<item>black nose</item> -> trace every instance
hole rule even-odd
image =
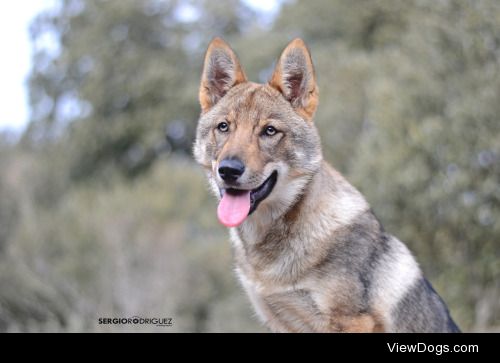
[[[245,171],[245,167],[243,163],[239,159],[235,158],[229,158],[221,161],[219,165],[218,172],[220,176],[224,181],[229,182],[233,182],[237,180]]]

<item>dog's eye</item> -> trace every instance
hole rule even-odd
[[[222,122],[217,125],[217,129],[221,132],[227,132],[229,130],[229,126],[227,122]]]
[[[264,131],[264,134],[267,136],[274,136],[277,132],[277,130],[272,126],[267,126]]]

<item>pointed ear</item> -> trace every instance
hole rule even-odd
[[[305,118],[311,122],[318,104],[318,92],[313,65],[311,58],[310,53],[302,39],[297,38],[288,44],[288,45],[282,53],[269,83],[274,88],[278,90],[291,104],[294,109]]]
[[[220,38],[214,38],[209,45],[205,56],[204,65],[199,92],[199,98],[203,114],[215,105],[229,90],[236,85],[248,81],[241,67],[237,56],[227,43]]]

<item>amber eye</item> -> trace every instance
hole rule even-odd
[[[272,126],[267,126],[264,131],[264,134],[267,136],[274,136],[277,132],[277,130]]]
[[[227,122],[222,122],[217,125],[217,129],[221,132],[225,132],[224,133],[228,131],[229,130],[229,126]]]

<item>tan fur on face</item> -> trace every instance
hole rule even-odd
[[[230,89],[224,97],[209,110],[201,115],[198,125],[196,142],[194,148],[194,154],[198,162],[212,171],[210,177],[222,187],[222,182],[216,172],[220,162],[226,158],[236,157],[244,163],[246,171],[239,180],[243,189],[254,189],[270,176],[273,171],[282,168],[279,164],[292,165],[282,172],[278,178],[278,184],[287,178],[291,181],[311,175],[318,170],[322,157],[316,128],[297,113],[278,91],[267,85],[261,85],[249,82],[245,82]],[[262,133],[266,125],[272,125],[280,131],[275,137],[263,137]],[[223,121],[229,124],[230,131],[226,133],[217,132],[217,125]],[[297,138],[307,141],[298,146],[294,142]],[[287,203],[294,200],[293,194],[290,199]],[[291,175],[286,176],[289,170]]]

